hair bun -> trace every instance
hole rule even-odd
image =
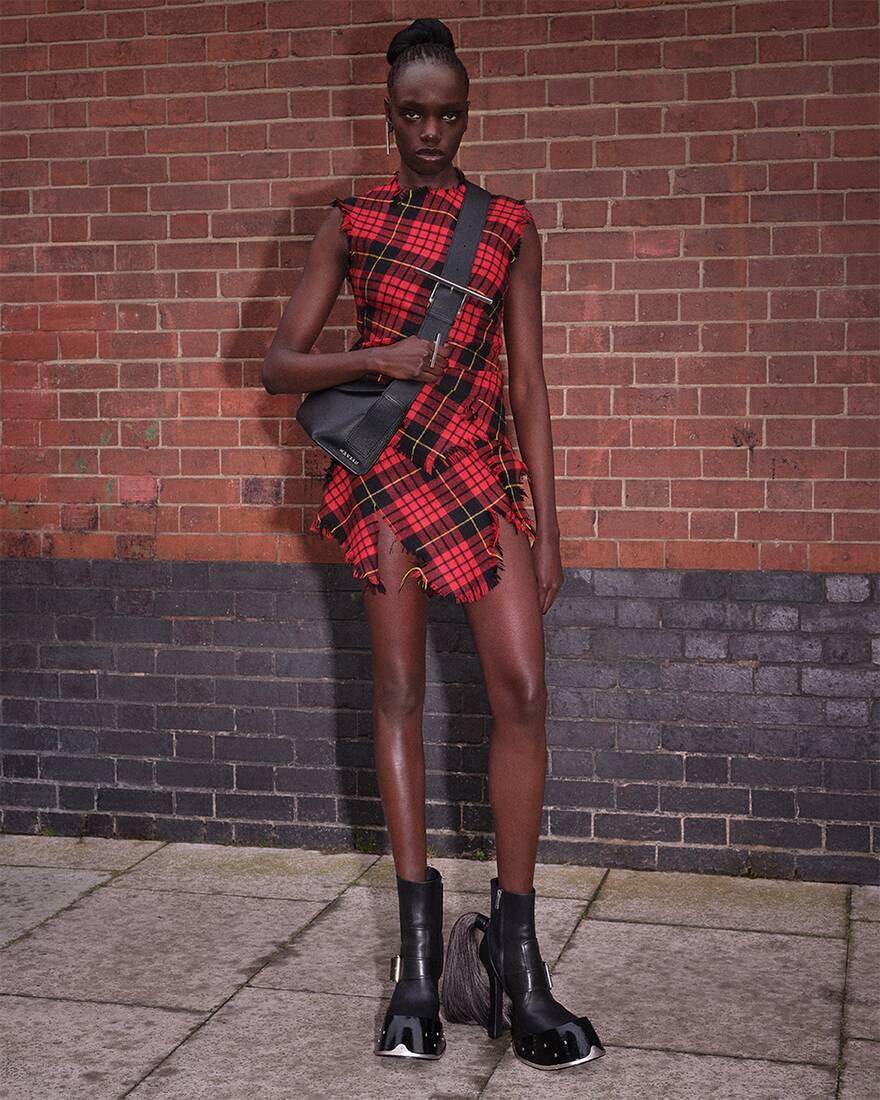
[[[390,42],[386,55],[386,59],[389,65],[393,65],[397,57],[411,46],[424,43],[435,43],[446,47],[455,54],[455,47],[453,37],[448,27],[442,21],[431,18],[417,18],[408,27],[396,33]]]

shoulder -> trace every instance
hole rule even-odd
[[[340,227],[350,232],[365,213],[373,213],[377,210],[387,205],[390,192],[390,183],[386,180],[378,183],[361,193],[335,197],[327,204],[337,211],[341,222]]]
[[[515,258],[519,255],[524,235],[529,232],[529,226],[535,227],[535,219],[525,200],[505,194],[492,192],[487,218],[487,227],[492,234],[504,240]]]
[[[535,223],[535,219],[525,200],[507,194],[490,192],[491,200],[487,217],[493,221],[508,227],[518,235],[521,234],[526,225]]]

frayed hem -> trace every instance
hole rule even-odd
[[[309,533],[317,536],[323,539],[335,542],[341,549],[346,563],[352,570],[354,579],[358,580],[376,589],[382,594],[386,594],[387,589],[378,577],[378,567],[371,567],[360,563],[354,558],[350,556],[349,543],[344,531],[339,528],[340,534],[326,527],[320,517],[316,516],[309,528]]]
[[[500,522],[507,521],[516,531],[527,534],[533,542],[536,534],[532,523],[520,506],[525,499],[525,490],[520,482],[507,483],[504,495],[491,510],[494,520],[488,545],[487,552],[494,560],[483,575],[458,588],[440,588],[430,582],[424,568],[430,565],[430,558],[421,547],[414,544],[411,536],[402,535],[396,530],[393,522],[379,506],[368,513],[374,523],[376,515],[382,517],[397,543],[420,560],[406,571],[398,588],[398,594],[411,574],[415,574],[415,581],[429,599],[461,605],[478,602],[500,583],[505,565],[503,554],[500,547]],[[382,594],[387,594],[388,588],[381,582],[378,561],[378,533],[375,540],[377,566],[359,563],[350,556],[344,532],[337,534],[324,526],[320,518],[316,517],[309,529],[310,533],[334,541],[339,545],[355,579]]]

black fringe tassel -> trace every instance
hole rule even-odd
[[[478,953],[480,928],[477,923],[479,918],[484,928],[488,919],[477,912],[467,912],[457,919],[450,930],[442,978],[441,1000],[446,1020],[451,1023],[472,1024],[487,1027],[489,1018],[489,992],[488,979]],[[504,1012],[504,1023],[510,1025],[508,1008],[505,999]]]

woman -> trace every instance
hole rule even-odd
[[[332,460],[324,478],[323,499],[310,530],[338,541],[361,583],[372,648],[374,755],[397,876],[401,945],[392,973],[396,984],[375,1053],[434,1059],[445,1051],[438,988],[444,959],[441,874],[427,866],[424,757],[421,726],[425,689],[426,610],[429,597],[463,604],[484,674],[493,720],[487,773],[496,831],[498,878],[492,880],[490,915],[468,914],[453,928],[443,986],[446,1019],[482,1023],[494,1038],[502,1029],[502,989],[511,1002],[510,1022],[517,1056],[541,1069],[587,1062],[605,1052],[588,1019],[569,1012],[554,999],[535,935],[533,878],[542,811],[546,755],[543,614],[551,607],[562,582],[549,408],[542,363],[540,242],[532,215],[521,200],[493,194],[468,286],[492,298],[491,306],[469,297],[440,349],[416,336],[432,283],[417,267],[439,275],[466,188],[466,176],[452,164],[468,124],[468,76],[445,24],[420,18],[393,37],[387,53],[386,150],[393,134],[401,165],[387,181],[360,196],[333,200],[266,356],[262,379],[269,393],[305,393],[368,375],[380,379],[416,379],[424,383],[401,425],[371,470],[359,476]],[[347,276],[357,305],[359,340],[345,353],[309,354]],[[502,322],[507,351],[510,401],[525,465],[505,436],[500,350]],[[531,485],[537,532],[522,507],[527,479]]]

